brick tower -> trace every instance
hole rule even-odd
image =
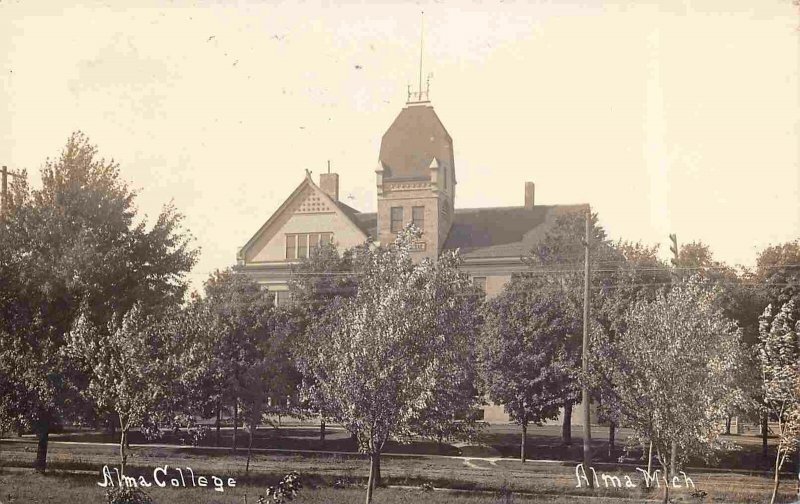
[[[396,232],[410,222],[414,222],[423,232],[421,239],[415,244],[415,258],[437,257],[442,248],[452,225],[456,182],[452,140],[427,98],[427,92],[409,93],[409,100],[382,138],[376,177],[378,199],[377,214],[377,239],[383,244],[393,242]]]

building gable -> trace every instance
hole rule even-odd
[[[322,190],[307,176],[293,192],[238,253],[237,258],[240,264],[272,262],[292,262],[293,259],[287,259],[287,235],[299,235],[332,233],[333,241],[341,248],[348,248],[364,242],[367,238],[366,234],[342,207]]]

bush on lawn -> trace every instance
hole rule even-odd
[[[141,489],[134,487],[115,487],[107,491],[106,496],[108,504],[153,504],[152,499]]]
[[[294,499],[302,486],[299,477],[299,473],[293,471],[285,476],[277,485],[268,487],[266,492],[266,496],[259,496],[258,504],[283,504]]]

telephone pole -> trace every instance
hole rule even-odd
[[[671,242],[670,250],[673,254],[671,261],[673,267],[672,272],[672,283],[674,284],[680,281],[679,260],[679,248],[676,235],[674,233],[669,235]],[[674,477],[676,469],[677,447],[677,443],[673,440],[671,444],[670,465],[670,477]]]
[[[591,465],[591,431],[590,398],[588,383],[587,383],[589,351],[588,345],[589,337],[590,295],[590,281],[591,277],[590,262],[591,230],[591,210],[587,207],[585,227],[585,238],[584,242],[585,252],[584,305],[584,314],[582,352],[582,369],[584,377],[582,389],[583,417],[584,428],[583,443],[583,462],[584,470],[588,472]],[[593,478],[588,478],[590,488],[593,484]]]
[[[0,191],[0,216],[4,216],[6,213],[8,197],[8,176],[20,177],[20,175],[14,173],[9,171],[8,170],[7,166],[3,165],[0,172],[2,176]]]
[[[673,253],[673,258],[671,259],[671,263],[673,267],[673,281],[678,278],[678,273],[677,269],[679,265],[679,249],[676,234],[670,234],[669,237],[671,241],[670,251]]]
[[[8,174],[8,170],[5,164],[2,168],[2,192],[1,196],[3,201],[0,201],[0,215],[5,215],[6,211],[7,197],[8,191],[7,184]]]

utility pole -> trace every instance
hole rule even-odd
[[[8,170],[5,164],[2,168],[2,195],[1,193],[2,200],[0,203],[0,215],[5,215],[6,211],[8,190],[7,185],[8,174]]]
[[[679,265],[679,249],[676,234],[670,234],[669,237],[671,241],[670,251],[673,253],[673,258],[671,259],[671,263],[673,267],[673,280],[678,277],[677,269]]]
[[[0,172],[2,176],[0,191],[0,216],[4,216],[6,213],[8,197],[8,176],[20,177],[20,175],[8,171],[7,165],[6,167],[5,164]]]
[[[582,353],[582,371],[585,378],[588,374],[589,344],[590,288],[591,271],[590,266],[591,226],[591,210],[587,207],[585,227],[585,238],[584,242],[585,252],[584,305],[584,315]],[[584,470],[588,473],[591,466],[591,430],[590,397],[588,383],[584,378],[582,390],[583,416],[584,431],[583,440],[583,462]],[[593,478],[587,478],[589,482],[589,487],[593,486]]]
[[[673,254],[671,261],[673,267],[672,274],[672,283],[675,284],[680,280],[679,261],[679,248],[676,235],[674,233],[669,235],[671,242],[670,250]],[[671,444],[670,465],[670,477],[674,477],[676,469],[677,448],[677,444],[674,439]]]

